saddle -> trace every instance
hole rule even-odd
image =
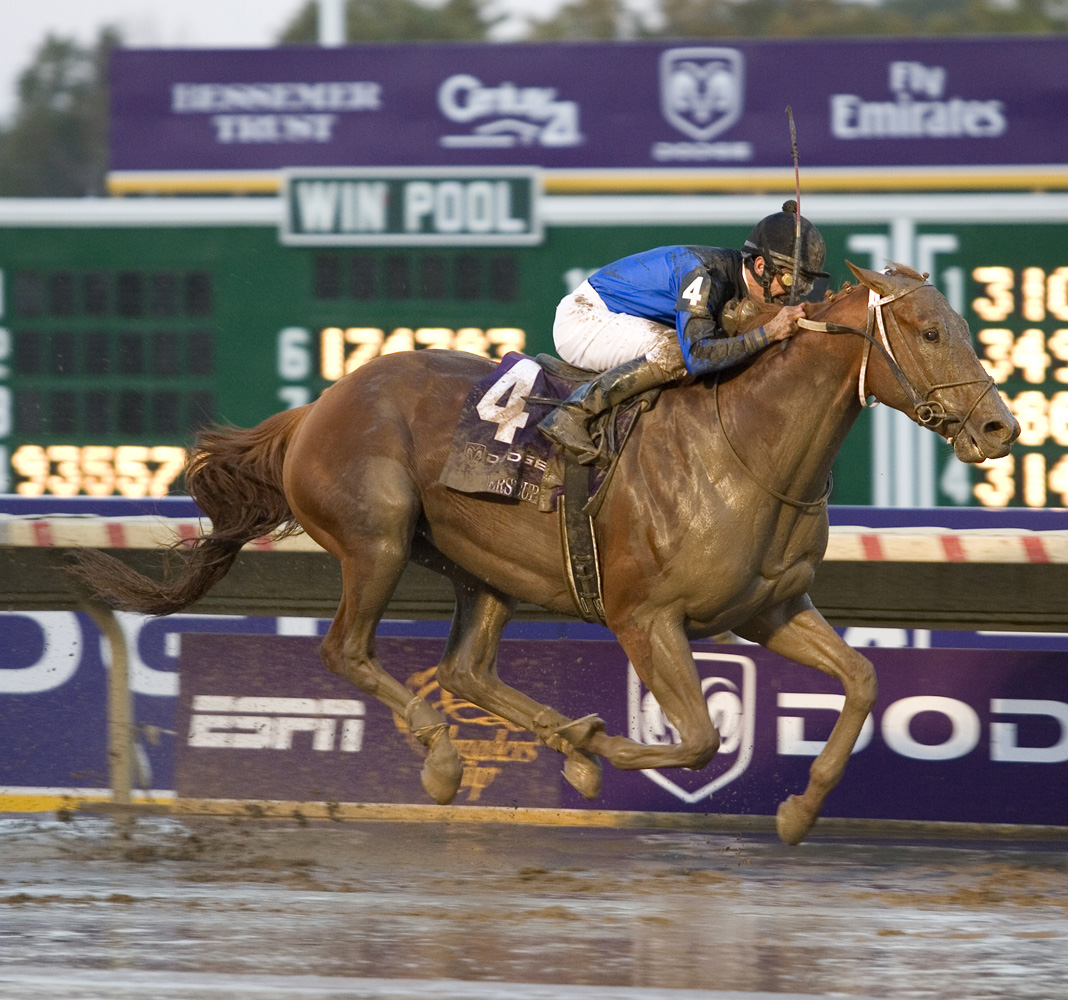
[[[539,432],[536,425],[579,386],[600,373],[581,369],[544,354],[532,357],[511,351],[496,369],[473,387],[461,410],[448,456],[439,479],[445,486],[465,493],[486,494],[534,504],[546,512],[557,510],[568,456]],[[660,390],[656,389],[632,398],[597,419],[593,432],[603,443],[603,458],[592,469],[590,497],[603,489],[641,412],[652,406]]]
[[[496,369],[473,387],[462,409],[439,481],[449,488],[471,494],[488,494],[508,501],[533,503],[542,511],[560,513],[562,539],[576,603],[586,621],[604,621],[600,595],[600,577],[592,521],[600,507],[623,448],[640,414],[652,406],[661,390],[654,389],[626,401],[598,419],[592,432],[602,443],[602,459],[597,465],[582,465],[540,433],[536,425],[579,386],[600,373],[577,368],[544,353],[535,358],[514,352],[507,354]]]

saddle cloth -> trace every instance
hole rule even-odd
[[[556,401],[566,399],[576,387],[594,375],[544,355],[537,359],[512,351],[502,359],[497,369],[475,385],[467,397],[456,427],[450,451],[439,479],[445,485],[460,492],[495,495],[503,498],[534,503],[547,512],[555,509],[562,488],[564,464],[559,450],[537,430],[537,424],[551,411]],[[649,405],[638,397],[611,415],[600,433],[605,434],[607,458],[618,453],[640,411]],[[603,469],[594,478],[603,478]]]

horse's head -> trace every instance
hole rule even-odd
[[[951,308],[945,297],[918,272],[895,263],[884,274],[847,264],[855,277],[869,292],[867,333],[880,343],[884,350],[874,351],[860,392],[871,392],[877,399],[901,411],[951,442],[959,460],[972,463],[1005,456],[1021,430],[974,351],[966,321]]]

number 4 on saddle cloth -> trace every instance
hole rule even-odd
[[[486,493],[535,504],[545,511],[556,510],[563,489],[566,464],[567,457],[538,431],[537,426],[557,402],[565,399],[579,385],[599,374],[572,367],[548,355],[539,355],[537,359],[513,352],[506,354],[495,371],[475,385],[464,403],[440,481],[450,488],[467,493]],[[593,439],[601,444],[602,456],[595,466],[581,466],[587,499],[597,491],[615,467],[615,462],[639,414],[654,403],[657,389],[631,399],[597,420],[593,427]]]

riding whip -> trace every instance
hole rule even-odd
[[[796,130],[792,107],[788,105],[786,111],[788,117],[791,140],[792,155],[795,177],[795,198],[796,214],[792,280],[789,297],[788,304],[793,305],[797,304],[799,280],[802,233],[801,221],[799,167],[798,148]]]

